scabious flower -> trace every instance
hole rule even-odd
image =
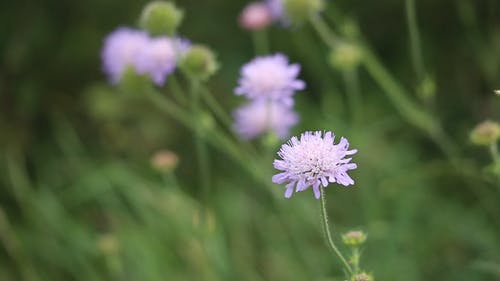
[[[260,2],[252,2],[245,7],[240,15],[239,20],[240,26],[248,30],[259,30],[265,28],[270,24],[272,20],[272,16],[271,11],[268,6],[264,3]]]
[[[283,0],[266,0],[266,3],[270,10],[273,20],[278,21],[282,21],[284,17],[284,13]]]
[[[356,163],[350,163],[352,158],[345,158],[346,156],[356,154],[356,149],[348,150],[349,143],[346,138],[341,138],[338,144],[334,144],[334,134],[329,131],[322,133],[321,131],[311,132],[304,132],[299,138],[294,136],[285,144],[280,149],[278,156],[282,159],[275,159],[273,164],[275,168],[282,171],[272,177],[272,181],[277,184],[288,182],[284,196],[290,198],[294,190],[297,192],[304,191],[311,185],[316,199],[319,199],[321,186],[327,187],[329,183],[337,183],[346,186],[354,184],[354,180],[346,172],[357,168]]]
[[[281,103],[268,100],[257,100],[243,106],[238,109],[234,112],[235,121],[235,130],[243,139],[251,139],[269,131],[274,131],[278,137],[282,139],[288,137],[289,135],[290,128],[296,124],[299,119],[297,114],[288,106]]]
[[[300,71],[300,64],[289,64],[286,56],[282,54],[276,54],[274,55],[258,57],[243,66],[241,70],[241,76],[239,80],[239,84],[235,91],[236,95],[244,95],[251,99],[260,99],[262,98],[274,100],[279,100],[289,105],[293,104],[292,97],[295,91],[305,89],[305,83],[297,78]]]
[[[141,74],[148,74],[156,85],[161,86],[165,83],[167,76],[172,73],[175,69],[179,56],[184,53],[189,48],[189,44],[186,40],[178,38],[162,37],[151,38],[147,45],[142,48],[137,57],[135,65],[138,73]]]
[[[125,27],[120,27],[107,36],[104,42],[101,54],[104,72],[107,74],[111,83],[116,84],[121,80],[124,70],[130,66],[135,67],[135,63],[140,52],[149,42],[149,38],[145,32]]]

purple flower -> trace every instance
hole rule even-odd
[[[108,35],[105,39],[101,54],[103,65],[103,70],[108,76],[111,83],[116,84],[120,81],[124,70],[129,66],[134,67],[138,54],[149,42],[149,38],[145,32],[125,27],[120,27]]]
[[[279,100],[284,102],[289,105],[293,104],[292,96],[296,90],[304,90],[305,84],[302,80],[298,80],[297,77],[300,71],[300,66],[297,64],[289,64],[287,57],[282,54],[276,54],[268,56],[258,57],[243,66],[241,70],[241,76],[239,80],[239,84],[235,91],[236,95],[244,95],[251,99],[258,99],[265,98],[273,100]]]
[[[290,198],[294,190],[298,192],[306,190],[311,185],[317,200],[320,196],[320,186],[326,187],[330,183],[338,183],[347,187],[355,183],[346,172],[357,168],[356,163],[350,163],[352,158],[345,158],[346,156],[356,154],[356,149],[348,150],[349,143],[346,138],[341,138],[338,144],[334,144],[334,134],[329,131],[322,133],[320,130],[315,132],[306,132],[301,135],[300,139],[293,137],[285,144],[281,147],[278,153],[282,160],[275,159],[273,164],[276,169],[284,171],[273,176],[272,181],[278,184],[288,182],[284,196]]]
[[[236,120],[235,127],[236,132],[244,139],[252,139],[268,131],[274,131],[279,138],[284,138],[288,137],[290,128],[296,124],[299,120],[298,116],[291,108],[291,107],[278,102],[274,102],[270,100],[256,100],[237,109],[234,114]]]
[[[284,14],[283,0],[266,0],[266,3],[269,8],[271,12],[271,17],[272,15],[273,20],[280,20],[283,18]]]
[[[189,42],[183,39],[164,37],[151,38],[147,45],[139,52],[135,65],[138,73],[141,74],[148,74],[156,85],[161,86],[165,83],[166,77],[174,71],[175,69],[178,58],[181,54],[185,53],[189,47]]]

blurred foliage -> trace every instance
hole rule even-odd
[[[289,200],[282,199],[281,187],[271,185],[272,159],[277,148],[254,143],[267,154],[261,162],[268,174],[269,185],[265,185],[215,149],[210,151],[213,176],[210,210],[201,206],[191,132],[158,111],[140,93],[127,93],[108,86],[100,69],[99,52],[104,36],[119,25],[135,25],[145,1],[2,1],[0,8],[0,280],[343,280],[340,263],[333,259],[325,246],[319,224],[318,202],[308,193],[298,194]],[[485,167],[490,162],[488,152],[469,143],[469,131],[483,119],[499,120],[500,99],[491,92],[500,86],[500,3],[496,0],[416,1],[425,65],[430,75],[421,86],[412,69],[403,1],[329,1],[324,16],[346,33],[360,31],[386,64],[407,89],[432,88],[436,99],[429,105],[459,149],[460,165],[454,165],[426,135],[408,125],[366,73],[361,70],[363,114],[361,124],[351,124],[341,73],[330,68],[327,62],[328,50],[307,25],[289,30],[274,26],[270,31],[272,50],[286,53],[303,66],[302,78],[307,81],[308,89],[297,96],[297,106],[301,121],[294,134],[304,130],[331,129],[338,135],[349,136],[352,145],[361,151],[354,157],[360,168],[352,173],[357,183],[354,188],[328,188],[329,211],[337,240],[341,231],[359,227],[369,234],[361,263],[380,280],[500,280],[500,186]],[[232,94],[240,66],[253,56],[251,36],[237,26],[237,18],[246,1],[214,0],[208,1],[187,0],[176,2],[185,12],[185,20],[179,31],[194,42],[208,44],[214,49],[221,64],[220,71],[209,83],[213,93],[229,113],[241,100]],[[176,152],[181,160],[175,176],[157,174],[149,167],[150,156],[156,151],[165,148]]]

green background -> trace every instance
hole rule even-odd
[[[216,148],[210,150],[212,174],[209,212],[201,204],[192,133],[158,110],[138,92],[130,95],[108,85],[101,70],[100,53],[103,38],[118,26],[134,26],[146,1],[88,1],[1,1],[0,12],[0,280],[343,280],[340,262],[328,252],[321,233],[318,204],[310,191],[294,195],[289,201],[282,198],[283,187],[264,184]],[[500,97],[493,96],[493,90],[500,87],[500,3],[496,0],[428,0],[416,2],[425,66],[435,86],[435,102],[428,106],[412,93],[414,101],[430,108],[456,147],[461,163],[456,166],[426,134],[407,123],[362,67],[359,71],[363,104],[362,124],[352,124],[341,74],[326,63],[328,50],[308,25],[291,29],[274,26],[269,29],[271,52],[282,52],[303,66],[301,77],[309,87],[296,96],[296,108],[302,120],[292,131],[296,135],[305,130],[331,130],[350,139],[351,146],[360,150],[353,158],[360,168],[350,173],[357,183],[351,189],[333,185],[328,188],[328,209],[336,242],[340,242],[339,233],[358,228],[368,232],[368,243],[363,247],[362,266],[379,280],[500,280],[500,184],[489,171],[490,158],[487,149],[471,145],[468,132],[481,120],[499,118]],[[244,101],[233,94],[240,66],[255,56],[251,35],[239,27],[236,21],[245,1],[228,0],[176,1],[186,14],[179,33],[193,42],[209,45],[217,55],[221,69],[207,84],[228,113]],[[324,18],[339,30],[346,23],[355,24],[386,66],[410,93],[419,86],[411,61],[404,1],[336,1],[330,1]],[[149,161],[155,151],[165,148],[176,152],[181,160],[176,172],[179,186],[151,169]],[[256,140],[253,144],[262,152],[263,179],[274,173],[272,159],[279,146]]]

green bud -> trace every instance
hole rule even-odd
[[[343,235],[342,236],[343,243],[348,246],[354,247],[358,247],[363,244],[366,240],[367,237],[366,234],[361,231],[351,231],[349,232],[348,232]]]
[[[286,17],[294,24],[299,25],[305,22],[313,15],[317,14],[323,10],[325,5],[324,0],[284,0],[283,4]]]
[[[173,3],[164,1],[154,1],[145,6],[142,12],[140,19],[140,26],[144,29],[148,31],[152,35],[172,35],[176,33],[177,29],[181,22],[183,18],[183,12],[176,7]]]
[[[129,66],[124,71],[119,85],[119,89],[126,95],[130,95],[135,96],[148,90],[151,86],[151,81],[148,76],[144,75],[137,74],[133,67]]]
[[[425,101],[430,101],[434,99],[436,91],[436,86],[435,82],[433,78],[429,76],[426,76],[420,84],[418,88],[418,95]]]
[[[357,67],[361,61],[362,55],[362,50],[357,44],[344,42],[339,44],[330,52],[329,57],[329,61],[332,67],[337,68],[340,70],[351,70]]]
[[[363,272],[364,273],[357,274],[353,276],[352,276],[351,280],[354,281],[372,281],[374,280],[372,275],[371,274],[367,274]]]
[[[193,79],[206,80],[216,72],[218,68],[218,65],[213,52],[207,47],[200,45],[193,45],[188,51],[181,59],[180,63],[180,67],[183,72],[188,76]]]
[[[488,120],[477,125],[471,132],[470,137],[472,143],[478,145],[490,145],[500,139],[500,126],[498,123]]]

